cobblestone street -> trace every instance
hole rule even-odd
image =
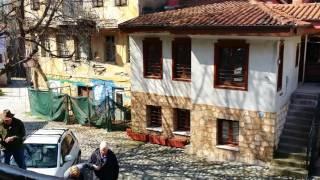
[[[45,127],[47,128],[54,127],[66,127],[72,129],[79,139],[82,152],[82,160],[86,161],[93,150],[99,146],[100,141],[107,140],[118,158],[120,165],[120,174],[119,179],[206,179],[281,179],[272,176],[268,167],[249,165],[231,162],[207,162],[202,160],[185,154],[183,149],[178,149],[150,144],[146,144],[130,140],[124,131],[107,132],[106,130],[92,127],[88,127],[77,125],[68,125],[58,122],[50,122],[30,116],[27,99],[27,90],[24,88],[2,88],[7,95],[0,97],[0,109],[9,108],[15,113],[17,117],[23,120],[29,135],[37,129]]]

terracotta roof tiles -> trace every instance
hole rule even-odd
[[[320,21],[320,3],[304,3],[302,4],[298,4],[294,5],[286,4],[268,5],[269,7],[273,9],[287,14],[293,17],[300,19],[304,21]]]
[[[250,3],[250,0],[198,0],[199,5],[195,5],[191,7],[143,15],[119,25],[121,29],[137,29],[142,28],[163,29],[167,28],[172,29],[201,29],[224,28],[285,28],[312,25],[309,23],[301,20],[300,18],[305,17],[305,19],[317,18],[320,19],[320,12],[314,12],[320,8],[320,4],[314,4],[302,6],[288,5],[274,5],[262,3]]]

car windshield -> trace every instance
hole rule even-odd
[[[52,168],[57,167],[57,145],[53,144],[25,144],[25,151],[26,157],[25,155],[26,161],[26,166],[30,168]]]

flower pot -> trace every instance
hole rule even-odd
[[[167,144],[167,138],[163,136],[155,135],[149,135],[149,142],[153,144],[157,144],[166,146]]]
[[[168,145],[172,147],[181,148],[183,148],[188,142],[188,140],[187,139],[179,138],[172,138],[168,139]]]
[[[148,135],[146,134],[132,132],[127,135],[129,136],[134,140],[138,141],[147,142],[148,140]]]
[[[132,132],[133,133],[131,128],[127,128],[126,131],[127,134],[130,138],[132,136]]]

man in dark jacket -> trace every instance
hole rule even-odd
[[[119,172],[119,167],[117,159],[114,153],[109,149],[107,144],[106,141],[102,141],[100,145],[100,148],[97,149],[93,152],[89,161],[89,163],[95,164],[95,165],[99,167],[97,169],[96,167],[94,171],[96,176],[101,180],[117,180]]]
[[[13,156],[15,161],[20,168],[25,169],[26,169],[26,167],[24,155],[24,149],[23,142],[25,135],[25,130],[24,125],[21,120],[14,118],[14,114],[11,113],[10,110],[4,110],[1,116],[2,121],[0,123],[0,138],[1,144],[4,149],[4,153],[5,161],[6,164],[10,164],[10,160],[11,156]]]

